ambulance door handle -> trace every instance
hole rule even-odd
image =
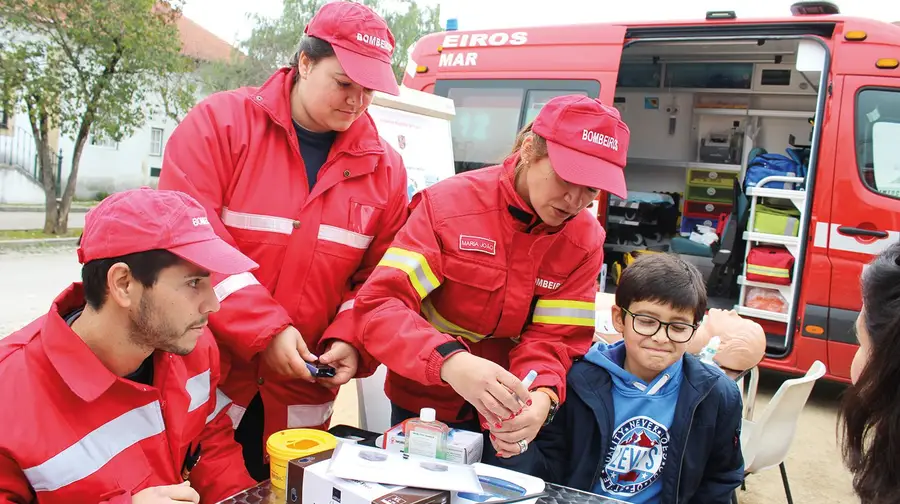
[[[838,232],[845,235],[856,236],[861,236],[879,238],[887,238],[889,234],[885,231],[865,229],[861,228],[845,226],[838,227]]]

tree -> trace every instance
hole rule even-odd
[[[284,0],[281,17],[269,19],[254,15],[250,17],[255,26],[250,36],[239,44],[241,51],[234,53],[230,62],[208,64],[202,73],[203,87],[208,92],[222,91],[248,85],[259,86],[278,68],[287,65],[296,51],[306,25],[314,13],[327,1],[323,0]],[[395,48],[392,65],[398,80],[402,79],[407,61],[407,50],[421,35],[440,30],[439,8],[420,7],[415,0],[393,0],[389,2],[382,0],[360,0],[383,16],[395,37]],[[382,3],[391,3],[391,10],[382,7]]]
[[[46,196],[46,214],[44,232],[58,234],[66,233],[69,209],[74,196],[81,156],[89,135],[118,140],[129,135],[147,119],[146,98],[164,89],[169,91],[171,110],[178,111],[181,94],[160,81],[160,76],[185,69],[179,35],[174,22],[180,14],[180,3],[159,3],[155,0],[1,0],[0,5],[0,30],[6,42],[0,48],[0,87],[6,102],[27,112],[37,148],[41,182]],[[48,134],[55,127],[74,140],[70,171],[61,198],[57,200],[57,182],[50,161]]]
[[[363,0],[364,4],[381,13],[389,26],[395,38],[395,50],[393,57],[392,66],[398,81],[402,81],[408,59],[408,49],[423,35],[441,30],[440,21],[440,8],[421,7],[413,0],[399,0],[400,8],[393,11],[386,12],[379,8],[379,0]]]
[[[186,113],[196,104],[199,85],[199,71],[201,63],[189,57],[182,57],[171,67],[159,72],[154,90],[159,97],[159,108],[154,110],[154,114],[160,114],[170,119],[176,123],[180,123]]]

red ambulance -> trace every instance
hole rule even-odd
[[[633,133],[626,173],[629,196],[625,201],[602,193],[596,204],[598,217],[608,231],[607,260],[611,273],[623,265],[623,256],[643,249],[674,251],[691,260],[710,278],[710,306],[733,309],[759,322],[767,332],[767,355],[762,367],[803,374],[816,359],[826,363],[830,380],[848,381],[851,360],[858,346],[853,326],[861,306],[859,277],[866,263],[900,235],[900,26],[876,20],[845,17],[829,2],[802,2],[792,5],[790,17],[741,20],[731,11],[710,12],[700,21],[613,23],[434,33],[419,39],[411,51],[404,86],[454,99],[457,114],[451,124],[457,173],[499,163],[518,132],[553,95],[580,93],[617,105]],[[793,159],[799,169],[745,188],[745,176],[763,153]],[[714,228],[719,240],[707,246],[690,239]]]

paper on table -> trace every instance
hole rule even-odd
[[[481,494],[483,490],[476,471],[472,466],[397,452],[392,452],[377,448],[343,443],[338,445],[331,459],[328,473],[336,477],[347,479],[420,488],[474,493]]]

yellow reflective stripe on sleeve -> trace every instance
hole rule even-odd
[[[539,300],[536,304],[532,320],[533,323],[539,323],[555,325],[571,325],[589,327],[595,326],[595,307],[593,302],[578,301],[572,300]]]
[[[463,328],[460,326],[451,322],[438,313],[430,300],[426,299],[422,304],[422,311],[424,316],[434,328],[445,334],[463,337],[472,342],[478,342],[486,338],[486,336]]]
[[[390,267],[401,270],[408,275],[412,285],[422,300],[430,293],[440,285],[440,283],[428,264],[428,262],[422,254],[394,247],[390,247],[386,252],[378,265]]]

